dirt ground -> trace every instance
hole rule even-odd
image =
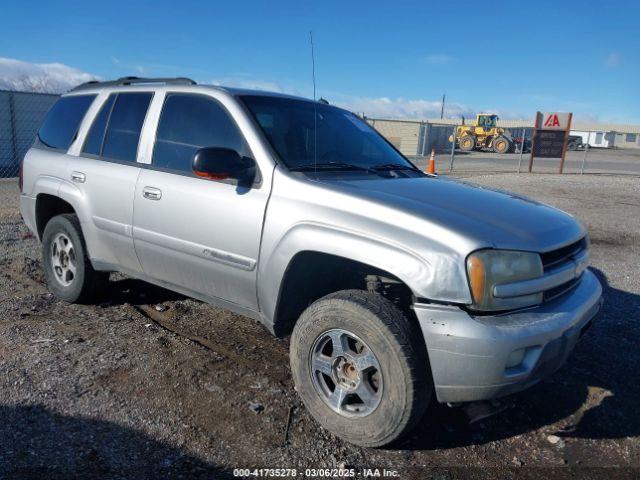
[[[636,177],[529,175],[494,175],[464,178],[469,181],[526,194],[575,214],[589,229],[592,243],[592,265],[604,286],[605,306],[602,316],[583,339],[566,365],[549,379],[505,401],[511,408],[485,420],[470,425],[462,409],[432,404],[420,426],[405,440],[391,449],[362,449],[342,442],[317,425],[296,397],[288,366],[288,339],[274,339],[256,322],[146,284],[114,275],[99,305],[69,305],[55,300],[44,285],[38,244],[21,222],[16,205],[16,185],[0,184],[0,478],[232,478],[234,467],[297,468],[300,477],[306,468],[333,467],[355,468],[360,479],[366,468],[385,468],[401,478],[485,478],[542,477],[637,478],[640,473],[640,353],[638,338],[640,331],[640,179]]]

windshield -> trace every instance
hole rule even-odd
[[[346,169],[350,167],[355,170],[388,169],[415,169],[415,167],[393,148],[372,128],[354,114],[338,108],[321,103],[315,103],[316,117],[314,123],[314,103],[310,101],[264,96],[241,96],[243,101],[251,112],[272,146],[289,169],[296,170],[312,169],[314,165]],[[314,127],[317,127],[317,140],[314,135]],[[317,144],[317,157],[314,153]]]
[[[478,124],[479,126],[490,127],[494,127],[496,124],[496,117],[492,116],[479,116],[478,120]]]

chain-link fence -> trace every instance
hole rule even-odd
[[[450,140],[457,126],[450,121],[443,122],[378,119],[367,118],[368,122],[377,129],[404,154],[412,159],[421,166],[425,166],[432,149],[436,154],[436,167],[439,172],[529,172],[531,140],[533,130],[530,126],[508,127],[506,134],[513,140],[509,153],[499,154],[488,148],[462,151],[457,140],[454,145]],[[17,177],[21,160],[34,140],[37,131],[48,110],[57,99],[58,95],[0,91],[0,179]],[[572,130],[574,142],[570,142],[564,167],[565,173],[603,173],[640,174],[640,133],[608,131]],[[544,159],[536,158],[532,167],[533,172],[559,172],[559,159]],[[7,181],[1,181],[0,190],[6,190]]]
[[[27,151],[33,143],[37,132],[46,114],[58,97],[57,95],[16,92],[0,91],[0,231],[0,239],[4,238],[4,221],[13,221],[19,218],[18,203],[19,194],[17,176],[19,175],[20,163]]]
[[[16,92],[0,91],[0,178],[18,177],[20,163],[26,152],[33,143],[38,129],[49,109],[58,98],[57,95]]]
[[[458,125],[451,122],[445,123],[366,118],[368,122],[382,134],[405,155],[410,158],[420,167],[426,167],[430,153],[434,150],[436,158],[436,171],[440,173],[521,173],[528,172],[530,166],[533,128],[529,126],[506,127],[505,135],[510,139],[511,144],[507,153],[496,153],[490,147],[486,148],[479,146],[470,151],[462,151],[457,137],[453,145],[451,140]],[[628,133],[610,130],[571,130],[563,169],[563,173],[599,173],[640,175],[640,132],[634,133],[636,127],[630,125]],[[531,165],[531,171],[537,173],[558,173],[560,169],[560,159],[535,158]]]

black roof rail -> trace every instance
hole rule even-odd
[[[76,91],[90,88],[101,87],[124,86],[140,84],[154,84],[177,85],[197,85],[194,80],[184,77],[149,78],[143,78],[134,76],[120,77],[117,80],[100,82],[95,80],[82,83],[69,91]]]

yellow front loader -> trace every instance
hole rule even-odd
[[[509,152],[513,146],[513,141],[505,129],[497,126],[498,116],[493,114],[478,114],[474,125],[465,125],[463,120],[463,124],[456,127],[455,138],[461,151],[486,150],[490,150],[501,154]],[[453,136],[449,136],[449,141],[453,141]]]

